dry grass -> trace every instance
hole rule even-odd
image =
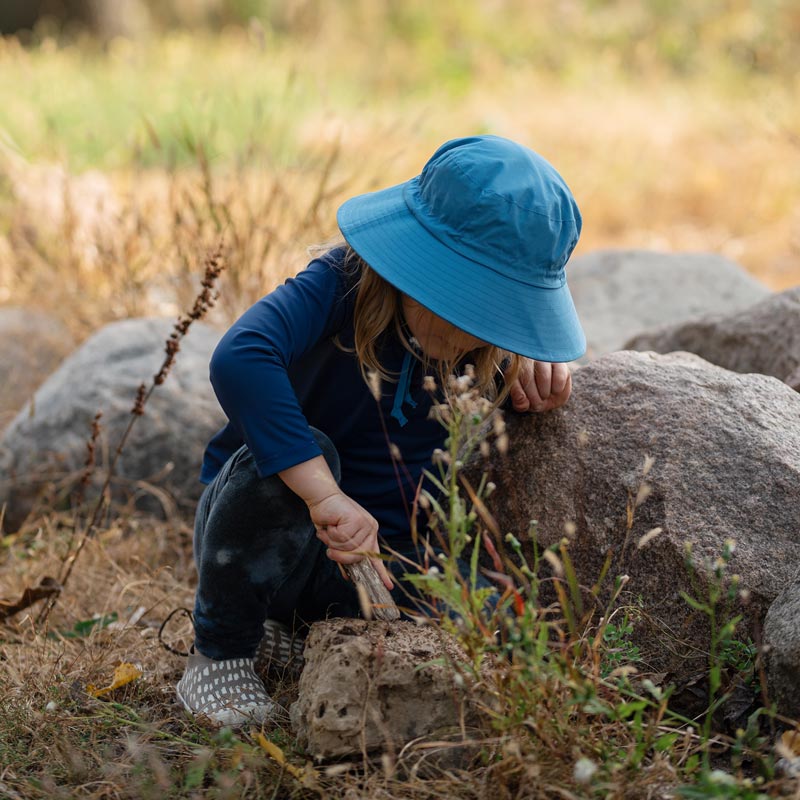
[[[516,33],[509,28],[510,45],[478,38],[468,52],[468,63],[460,73],[426,30],[415,38],[380,35],[382,15],[361,20],[374,38],[357,44],[341,18],[303,37],[264,39],[233,29],[218,37],[174,35],[142,43],[116,43],[104,54],[45,42],[30,51],[0,42],[0,129],[6,129],[0,151],[0,304],[31,305],[56,312],[82,335],[113,318],[149,313],[174,313],[194,291],[193,264],[224,229],[229,247],[230,272],[218,321],[223,325],[305,262],[305,247],[335,234],[335,207],[353,193],[389,185],[414,175],[437,145],[451,136],[487,131],[526,141],[556,164],[574,190],[586,221],[577,254],[611,246],[718,252],[735,259],[774,290],[800,283],[800,121],[795,100],[800,85],[796,73],[728,73],[723,66],[676,77],[643,56],[624,69],[608,51],[587,43],[585,55],[577,47],[550,69],[528,57],[512,58]],[[477,36],[492,37],[469,19],[460,25]],[[46,91],[63,74],[63,97]],[[520,23],[534,25],[533,16],[519,7]],[[28,94],[15,91],[23,80],[36,87]],[[85,123],[76,125],[74,108],[84,108]]]
[[[539,22],[539,4],[513,3],[500,45],[498,24],[473,14],[452,27],[446,4],[416,3],[448,34],[387,36],[384,5],[356,2],[360,25],[307,1],[287,4],[288,37],[230,29],[220,36],[175,34],[136,44],[115,42],[105,54],[45,41],[30,50],[0,42],[0,304],[40,308],[63,320],[79,340],[110,320],[144,314],[176,315],[196,294],[202,255],[224,235],[228,268],[212,321],[222,326],[306,262],[305,247],[335,235],[335,208],[351,194],[399,182],[414,174],[441,140],[473,132],[491,132],[526,141],[556,164],[576,193],[586,221],[578,255],[604,246],[710,251],[729,255],[775,290],[800,283],[800,125],[797,72],[787,69],[745,74],[710,67],[701,47],[693,70],[670,72],[632,33],[620,49],[597,44],[609,21],[594,11],[595,39],[569,37],[572,3],[552,3]],[[0,797],[19,798],[277,797],[490,798],[591,796],[573,780],[581,736],[625,739],[621,727],[575,727],[553,707],[543,705],[541,730],[563,723],[562,737],[487,732],[481,759],[468,770],[405,782],[382,764],[322,776],[319,788],[302,787],[264,754],[249,734],[211,733],[183,716],[172,695],[183,661],[159,645],[157,629],[172,608],[192,605],[195,578],[189,526],[182,520],[158,521],[125,513],[87,542],[81,561],[43,630],[24,612],[0,632]],[[75,519],[47,512],[3,537],[0,552],[3,596],[13,597],[45,575],[59,575]],[[666,797],[679,780],[675,760],[655,754],[640,773],[622,768],[600,792],[610,798]],[[85,686],[106,684],[119,661],[140,663],[144,677],[105,700],[90,698]],[[702,43],[714,49],[746,13],[705,19]],[[165,633],[171,643],[185,647],[192,633],[185,618],[175,618]],[[754,38],[759,60],[786,55],[785,42]],[[80,622],[114,613],[118,621],[72,636]],[[300,765],[288,730],[269,734]],[[549,30],[554,24],[574,46],[567,57]],[[633,29],[643,21],[635,7],[625,18]],[[791,43],[792,19],[788,15],[784,38]],[[401,28],[418,24],[411,18],[394,21]],[[531,44],[524,34],[538,24]]]

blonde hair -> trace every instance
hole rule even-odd
[[[435,366],[430,359],[418,355],[410,345],[404,323],[401,293],[372,269],[345,241],[325,247],[325,249],[346,248],[342,268],[353,283],[349,291],[356,291],[354,314],[354,343],[352,347],[345,346],[336,336],[334,343],[346,352],[354,352],[359,362],[362,375],[367,385],[371,386],[370,375],[375,374],[383,381],[391,383],[397,382],[398,374],[390,372],[381,364],[379,355],[383,338],[392,329],[398,336],[404,347],[411,352],[423,363],[425,374],[435,375],[446,396],[450,378],[464,362],[465,353],[451,361],[438,361]],[[509,387],[517,377],[521,366],[521,357],[492,345],[487,345],[471,351],[474,373],[473,387],[496,406],[503,402],[507,396]],[[506,376],[499,390],[496,379],[502,375]]]

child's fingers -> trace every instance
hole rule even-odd
[[[328,546],[343,550],[354,550],[365,549],[365,545],[377,531],[377,522],[374,527],[360,528],[353,532],[352,528],[348,527],[331,525],[325,526],[317,526],[317,537]]]
[[[526,408],[517,408],[515,405],[515,410],[526,410],[541,411],[543,407],[544,403],[537,386],[533,370],[528,370],[520,375],[520,381],[528,404]]]
[[[394,587],[393,580],[389,572],[384,563],[381,559],[372,559],[370,560],[386,588],[391,591]]]
[[[552,382],[553,364],[546,362],[536,361],[534,364],[534,377],[535,385],[541,400],[545,401],[550,397],[552,389]]]
[[[512,383],[512,384],[509,390],[509,395],[511,399],[514,410],[520,412],[528,411],[530,407],[530,402],[528,396],[523,388],[519,378]]]
[[[339,551],[333,548],[329,548],[326,552],[328,558],[338,563],[341,570],[341,565],[345,565],[357,563],[365,558],[364,552],[358,553]],[[385,565],[381,559],[373,558],[370,560],[382,582],[387,589],[391,591],[394,587],[393,580]],[[342,573],[348,581],[350,578],[342,568]]]
[[[345,551],[339,550],[334,547],[328,546],[326,553],[327,557],[336,562],[345,565],[357,563],[363,559],[363,555],[350,551]]]
[[[560,396],[565,392],[567,385],[571,379],[569,367],[564,363],[554,363],[551,378],[551,395]]]

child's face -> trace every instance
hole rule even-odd
[[[452,360],[467,352],[487,345],[487,343],[463,331],[439,317],[406,295],[402,295],[402,306],[405,319],[413,335],[417,340],[425,354],[430,358],[436,360]]]

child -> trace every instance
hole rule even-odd
[[[417,485],[446,434],[428,414],[434,398],[421,386],[433,361],[444,376],[458,364],[473,363],[477,388],[493,397],[501,363],[505,363],[505,389],[515,411],[545,411],[565,403],[572,389],[567,362],[582,356],[586,344],[565,279],[564,267],[579,237],[582,217],[563,178],[542,158],[519,144],[492,135],[451,140],[440,147],[417,177],[395,187],[349,199],[337,212],[344,241],[249,309],[224,336],[211,359],[211,381],[230,422],[208,445],[201,476],[207,486],[198,506],[193,544],[199,576],[195,608],[195,645],[177,690],[185,708],[227,725],[264,720],[279,711],[253,670],[253,658],[266,630],[290,632],[327,616],[358,616],[358,595],[339,567],[380,551],[378,533],[398,552],[408,552],[411,509]],[[403,566],[373,558],[373,564],[389,590],[405,571]]]

